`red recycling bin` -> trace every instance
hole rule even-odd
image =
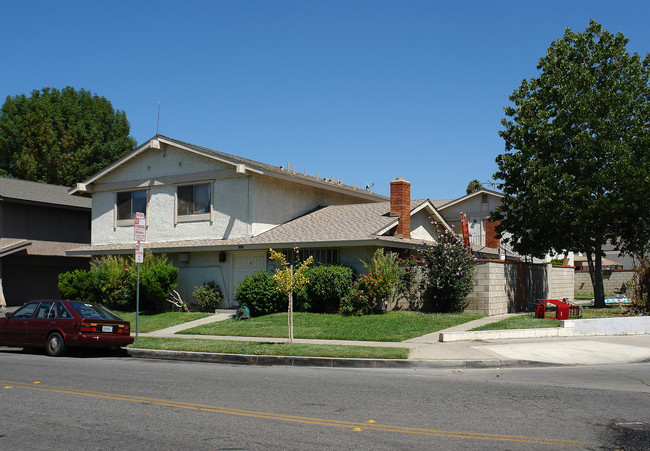
[[[546,312],[547,304],[551,304],[555,305],[556,309],[556,316],[552,319],[562,320],[569,319],[570,311],[570,305],[563,301],[552,299],[544,299],[539,301],[536,307],[535,317],[540,318],[546,318]]]

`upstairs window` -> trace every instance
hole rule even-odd
[[[134,218],[137,212],[145,213],[146,209],[146,190],[137,190],[139,191],[117,192],[117,221],[126,220],[130,220]]]
[[[211,184],[209,183],[202,184],[179,186],[177,192],[177,215],[180,216],[210,214],[211,196]]]

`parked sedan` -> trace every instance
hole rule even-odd
[[[49,356],[58,356],[63,355],[68,347],[120,347],[133,343],[134,339],[130,334],[130,322],[124,320],[113,312],[99,304],[78,301],[60,300],[29,301],[14,312],[6,313],[6,317],[0,320],[0,345],[8,346],[44,348]]]

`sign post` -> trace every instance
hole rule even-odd
[[[135,248],[135,260],[137,264],[137,273],[136,296],[136,327],[135,340],[137,343],[139,331],[139,308],[140,286],[140,264],[143,263],[144,257],[144,246],[140,243],[146,241],[146,232],[145,215],[141,212],[137,212],[134,221],[134,240],[137,242]]]

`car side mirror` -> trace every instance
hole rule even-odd
[[[5,315],[6,318],[12,318],[14,316],[13,312],[6,312]]]

